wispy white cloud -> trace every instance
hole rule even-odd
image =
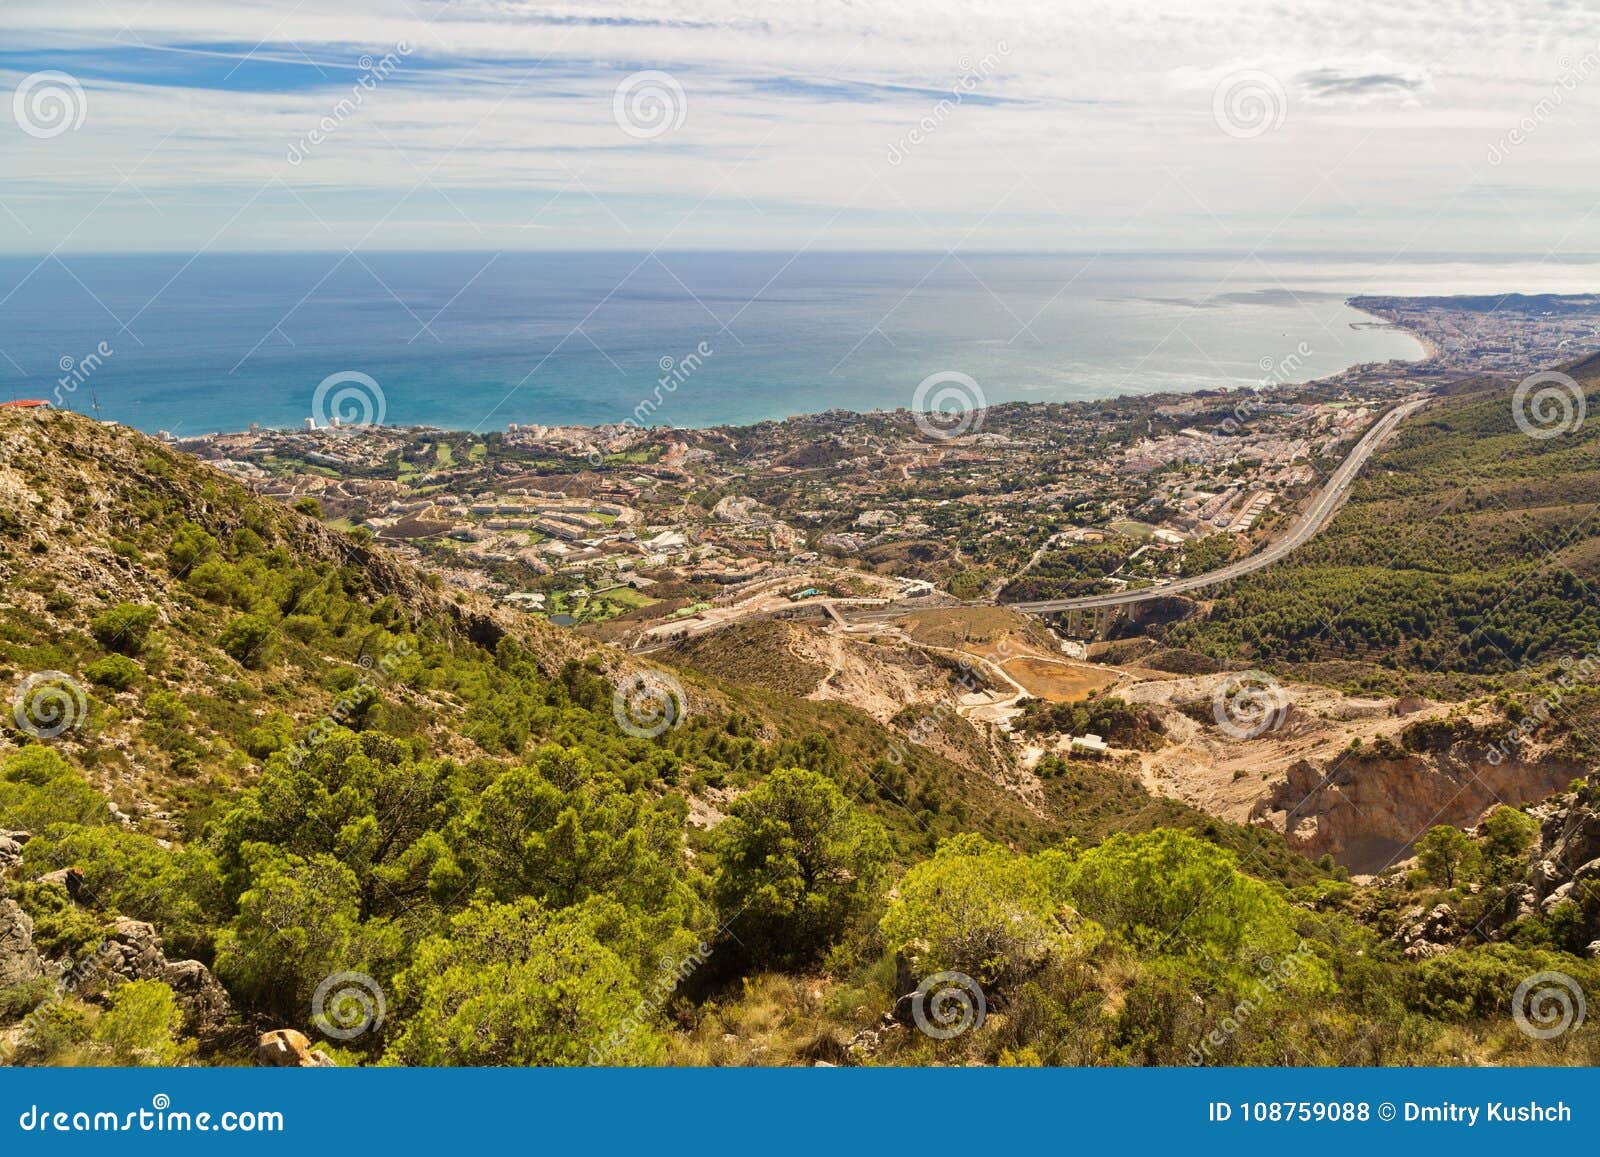
[[[1600,60],[1500,162],[1487,160],[1496,143],[1600,46],[1600,18],[1563,3],[1398,6],[1374,0],[1228,3],[932,0],[751,6],[747,0],[625,0],[621,3],[532,3],[525,0],[272,0],[156,0],[130,5],[10,0],[0,10],[0,89],[44,67],[72,73],[89,103],[82,128],[40,140],[0,118],[1,248],[446,246],[1089,247],[1475,248],[1547,244],[1600,250],[1600,224],[1575,208],[1572,190],[1597,186],[1588,129],[1600,107]],[[657,136],[629,135],[613,117],[617,84],[641,68],[671,73],[686,102],[679,127]],[[1269,102],[1266,128],[1218,126],[1217,87],[1247,70]],[[404,44],[404,60],[353,103],[365,56],[380,58]],[[1519,216],[1498,232],[1484,222],[1509,211]],[[314,148],[295,147],[331,118]]]

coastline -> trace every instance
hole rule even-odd
[[[1397,318],[1379,313],[1359,303],[1372,301],[1369,295],[1357,295],[1345,299],[1346,306],[1375,319],[1381,326],[1375,327],[1402,333],[1416,341],[1422,351],[1422,356],[1411,360],[1411,364],[1419,366],[1440,361],[1444,355],[1443,347],[1428,333],[1413,326],[1407,326]]]
[[[1382,324],[1381,328],[1406,334],[1418,343],[1424,355],[1411,363],[1420,366],[1442,361],[1445,355],[1444,348],[1432,335],[1414,326],[1408,326],[1396,316],[1389,316],[1361,303],[1371,303],[1374,299],[1369,295],[1356,295],[1344,300],[1349,308],[1373,318]],[[1416,300],[1429,300],[1420,295]],[[1464,298],[1472,295],[1460,295]]]
[[[457,431],[503,429],[508,421],[598,427],[640,413],[683,429],[738,427],[835,410],[921,408],[914,391],[930,372],[962,372],[979,382],[989,401],[1102,401],[1142,393],[1181,393],[1320,379],[1357,365],[1423,357],[1421,343],[1362,324],[1372,320],[1344,304],[1359,287],[1385,282],[1376,269],[1291,260],[1236,276],[1222,259],[1107,258],[1092,266],[1050,257],[969,257],[973,274],[952,266],[928,278],[931,262],[903,255],[829,254],[797,262],[770,288],[776,263],[723,254],[694,255],[672,265],[684,284],[652,266],[628,280],[633,264],[602,254],[537,260],[508,255],[483,272],[484,261],[448,254],[424,262],[400,254],[372,261],[400,296],[398,303],[364,272],[346,270],[300,301],[328,270],[313,257],[226,255],[198,262],[141,316],[138,343],[77,308],[70,280],[14,302],[0,343],[17,363],[2,383],[20,395],[48,398],[67,376],[71,408],[99,413],[147,432],[199,433],[299,427],[309,414],[318,382],[337,373],[369,374],[386,394],[382,421]],[[82,274],[132,311],[144,305],[164,284],[158,263],[84,260]],[[695,370],[666,398],[653,396],[666,363]],[[222,309],[232,285],[255,284],[252,294]],[[448,305],[432,331],[420,329],[406,302],[427,319]],[[1418,283],[1427,291],[1451,287],[1441,276]]]
[[[1055,407],[1068,410],[1109,405],[1158,404],[1163,400],[1289,392],[1313,388],[1380,366],[1399,364],[1415,370],[1433,369],[1445,356],[1442,347],[1424,331],[1357,304],[1366,299],[1359,295],[1342,299],[1343,305],[1374,320],[1372,328],[1399,332],[1416,342],[1421,356],[1384,362],[1356,361],[1336,371],[1301,380],[1263,378],[1257,383],[1224,387],[1208,384],[1188,389],[1172,389],[1141,393],[1125,392],[1094,397],[1051,400],[1008,399],[976,407],[987,411],[1018,407],[1036,409]],[[916,411],[902,405],[893,409],[834,407],[748,422],[727,421],[690,424],[659,423],[646,429],[716,432],[738,432],[775,424],[815,422],[827,415],[843,413],[859,417],[908,415]],[[500,430],[487,430],[431,423],[382,423],[385,428],[414,435],[434,433],[446,435],[500,433],[509,428],[539,426],[562,430],[605,432],[639,428],[632,420],[608,422],[508,423]],[[253,429],[276,433],[300,432],[301,426],[252,423],[243,428],[220,429],[172,438],[181,443],[246,434]],[[359,428],[363,423],[335,427],[318,425],[321,432]]]

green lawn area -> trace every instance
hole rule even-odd
[[[581,599],[573,598],[569,592],[552,592],[545,607],[547,614],[570,614],[578,624],[603,622],[637,608],[652,605],[657,601],[627,586]]]
[[[1110,524],[1110,529],[1114,532],[1134,539],[1141,542],[1150,539],[1158,528],[1136,520],[1128,519],[1115,519]]]

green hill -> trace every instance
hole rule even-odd
[[[1600,521],[1595,518],[1600,480],[1600,365],[1592,360],[1571,369],[1586,391],[1590,420],[1571,432],[1539,440],[1522,433],[1513,418],[1513,383],[1469,383],[1404,423],[1389,446],[1371,460],[1343,510],[1322,534],[1281,563],[1220,589],[1208,614],[1169,630],[1168,643],[1232,662],[1250,661],[1301,676],[1402,693],[1406,690],[1461,695],[1512,685],[1594,651],[1600,640]]]
[[[1040,809],[849,707],[638,664],[622,653],[513,618],[299,512],[255,497],[221,473],[136,433],[60,412],[0,415],[1,673],[14,695],[0,741],[0,1054],[17,1063],[249,1063],[258,1032],[292,1027],[340,1064],[964,1063],[1217,1063],[1596,1062],[1594,1026],[1547,1043],[1520,1034],[1505,1002],[1521,977],[1553,968],[1596,984],[1598,966],[1577,956],[1600,914],[1587,892],[1481,935],[1433,933],[1428,956],[1397,934],[1407,904],[1445,905],[1463,920],[1510,896],[1538,842],[1526,830],[1481,834],[1414,881],[1361,889],[1290,854],[1278,838],[1151,797],[1125,776],[1074,763],[1059,770]],[[984,1000],[964,1032],[929,1034],[917,982],[952,972]]]

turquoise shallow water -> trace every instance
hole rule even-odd
[[[974,378],[986,400],[1065,400],[1254,383],[1273,372],[1301,381],[1361,362],[1420,357],[1420,346],[1404,334],[1369,326],[1343,301],[1360,292],[1484,292],[1502,289],[1593,289],[1593,266],[1480,265],[1442,261],[1397,267],[1337,258],[1251,259],[1211,256],[668,253],[657,256],[611,253],[235,254],[0,258],[0,395],[48,397],[137,427],[186,435],[262,425],[297,426],[313,413],[317,385],[331,374],[355,371],[378,383],[386,421],[488,430],[519,423],[604,423],[627,419],[643,397],[661,397],[650,422],[683,426],[740,423],[840,407],[861,410],[907,406],[927,375],[952,370]],[[668,361],[678,369],[674,389],[657,391]]]

